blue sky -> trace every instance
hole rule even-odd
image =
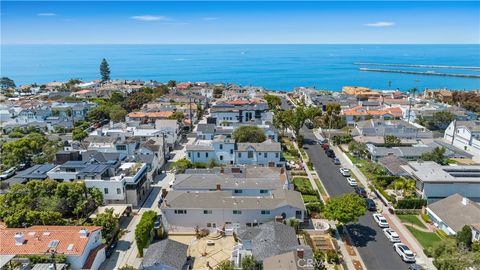
[[[396,2],[392,1],[382,2],[330,2],[326,1],[318,2],[151,2],[107,2],[89,1],[79,2],[61,1],[49,2],[1,1],[1,44],[209,44],[220,43],[248,44],[347,43],[351,44],[370,43],[391,43],[395,44],[410,43],[480,43],[480,3],[472,1],[468,2]]]

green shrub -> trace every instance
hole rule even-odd
[[[449,237],[449,235],[445,232],[442,230],[436,230],[437,235],[442,238],[444,239]]]
[[[339,256],[335,250],[331,249],[329,251],[328,249],[326,253],[327,255],[327,261],[330,263],[339,264]]]
[[[402,199],[397,202],[396,208],[401,209],[420,209],[427,204],[427,201],[423,199]]]
[[[324,204],[323,203],[319,201],[319,202],[308,203],[306,206],[306,208],[310,213],[314,212],[316,213],[320,213],[322,212],[324,208]]]
[[[390,185],[395,181],[399,179],[400,179],[400,177],[394,176],[388,176],[382,175],[380,176],[376,176],[375,179],[379,186],[383,187],[381,188],[386,188]]]
[[[140,221],[136,227],[135,232],[135,239],[137,243],[137,245],[138,251],[141,257],[143,257],[143,249],[147,247],[148,247],[152,237],[151,232],[153,230],[155,219],[156,221],[157,214],[155,211],[149,210],[151,211],[146,211],[142,216]]]

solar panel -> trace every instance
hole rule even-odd
[[[58,246],[60,241],[58,240],[54,240],[50,241],[50,242],[48,246],[49,249],[56,249]]]

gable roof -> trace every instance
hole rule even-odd
[[[187,259],[187,255],[188,245],[169,239],[165,239],[158,242],[154,243],[149,246],[142,262],[143,268],[148,269],[149,267],[153,267],[157,265],[165,265],[173,268],[174,269],[183,269]]]
[[[464,225],[469,225],[476,224],[480,223],[480,205],[467,199],[465,204],[461,201],[465,198],[458,193],[431,204],[427,207],[436,214],[445,223],[452,229],[456,232],[460,231]]]
[[[237,151],[249,151],[249,148],[252,147],[256,150],[254,151],[263,152],[280,152],[281,150],[281,144],[276,142],[272,142],[271,140],[267,140],[261,143],[237,143]]]
[[[251,241],[252,245],[252,256],[259,261],[262,261],[266,258],[278,255],[295,250],[300,247],[302,248],[312,250],[306,246],[300,246],[296,234],[295,229],[292,227],[278,222],[272,221],[263,224],[257,227],[240,228],[237,235],[241,242],[247,241]]]

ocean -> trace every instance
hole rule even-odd
[[[133,79],[167,81],[172,79],[177,81],[208,82],[231,82],[245,86],[249,85],[262,86],[271,90],[284,90],[289,91],[299,86],[305,86],[334,91],[340,91],[342,87],[348,85],[362,86],[378,89],[398,89],[405,91],[414,87],[419,88],[480,89],[480,79],[360,71],[357,62],[370,63],[426,65],[465,66],[480,66],[480,45],[1,45],[1,76],[7,76],[14,80],[18,85],[32,83],[40,84],[52,81],[64,81],[74,77],[87,81],[99,78],[99,65],[102,58],[106,58],[110,65],[112,79]],[[480,75],[480,69],[457,69],[422,67],[365,66],[364,67],[425,72],[451,73]]]

